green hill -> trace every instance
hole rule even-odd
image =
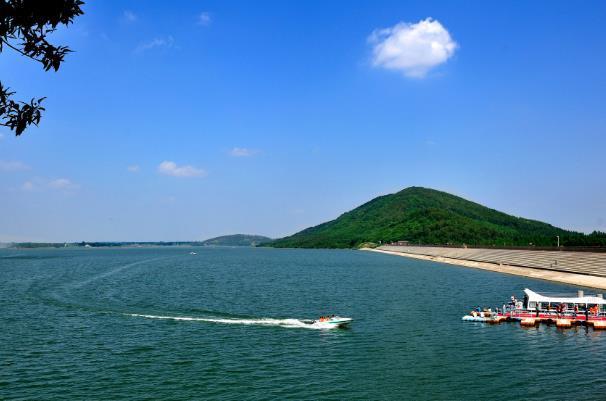
[[[304,230],[291,236],[276,240],[267,245],[275,247],[329,248],[353,248],[365,242],[382,243],[402,240],[424,244],[454,244],[512,246],[527,246],[531,244],[539,246],[556,246],[556,236],[560,235],[561,245],[606,245],[606,234],[597,232],[587,235],[558,228],[546,223],[512,216],[444,192],[420,187],[409,187],[397,193],[378,197],[342,215],[336,219]]]
[[[271,238],[263,236],[255,235],[237,234],[229,235],[216,237],[204,241],[199,245],[208,246],[254,246],[271,241]]]

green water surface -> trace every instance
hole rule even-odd
[[[490,326],[460,320],[476,304],[496,306],[527,287],[540,291],[571,292],[576,288],[531,279],[387,255],[345,250],[285,250],[246,248],[137,248],[129,249],[104,249],[0,250],[0,399],[12,400],[285,399],[449,399],[606,399],[606,333],[580,328],[561,330],[546,326],[525,330],[514,324]],[[350,329],[316,330],[300,321],[332,313],[355,319]]]

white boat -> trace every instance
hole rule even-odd
[[[467,316],[463,316],[462,320],[464,321],[481,322],[491,322],[495,320],[495,318],[491,316],[491,317],[482,316],[478,315],[475,316],[471,315],[465,315]]]
[[[188,253],[191,255],[197,255],[197,253],[192,251],[193,252]]]
[[[584,291],[578,291],[577,296],[573,294],[568,295],[554,294],[550,296],[538,293],[526,288],[523,300],[519,300],[512,296],[508,304],[504,304],[502,308],[495,308],[495,310],[478,308],[462,318],[463,321],[498,323],[502,321],[520,321],[523,326],[534,326],[537,322],[555,323],[560,327],[569,327],[573,324],[591,325],[595,328],[606,329],[606,301],[601,293],[589,296],[584,294]]]
[[[346,317],[332,316],[334,317],[322,318],[316,320],[308,321],[304,322],[320,328],[324,328],[328,329],[345,327],[350,324],[354,319]]]
[[[583,290],[579,291],[576,295],[569,296],[555,295],[549,296],[537,293],[529,289],[524,289],[524,299],[520,301],[516,300],[508,306],[504,305],[504,315],[515,320],[521,320],[527,318],[533,318],[546,321],[550,320],[554,321],[558,319],[566,319],[578,322],[592,324],[597,321],[602,321],[606,322],[606,299],[604,299],[602,294],[590,295],[585,295]]]
[[[462,321],[481,322],[488,322],[490,323],[499,322],[501,318],[498,313],[499,312],[494,312],[490,309],[478,310],[477,309],[470,312],[470,314],[462,317]]]

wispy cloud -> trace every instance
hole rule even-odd
[[[65,191],[73,190],[79,187],[69,179],[65,178],[49,179],[41,178],[37,177],[26,181],[21,185],[21,190],[29,192],[36,191],[50,190]]]
[[[234,157],[249,157],[254,155],[258,153],[258,150],[240,147],[235,147],[230,150],[229,154]]]
[[[415,23],[401,22],[390,28],[376,30],[369,36],[368,40],[373,46],[373,66],[404,72],[407,77],[422,78],[433,68],[446,62],[454,53],[459,45],[452,39],[450,34],[439,21],[428,18]]]
[[[30,181],[27,181],[22,184],[21,189],[25,191],[31,191],[35,189],[35,187],[34,183]]]
[[[155,38],[149,41],[140,44],[134,49],[135,53],[140,54],[153,49],[160,48],[172,48],[174,45],[174,38],[170,35],[166,37]]]
[[[207,172],[203,169],[197,168],[193,166],[189,165],[178,166],[175,162],[169,161],[164,161],[158,165],[158,171],[160,174],[172,176],[177,177],[203,177],[207,175]]]
[[[199,14],[197,18],[197,24],[203,26],[208,26],[213,21],[209,12],[203,12]]]
[[[138,165],[129,165],[127,168],[128,171],[132,173],[138,173],[140,170],[140,166]]]
[[[0,140],[3,140],[5,136],[5,134],[1,133],[0,134]]]
[[[138,16],[133,12],[129,10],[125,10],[123,13],[122,17],[123,21],[130,23],[134,22],[138,20]]]
[[[30,166],[22,162],[18,161],[4,161],[0,160],[0,171],[4,172],[8,172],[23,171],[30,170]]]
[[[52,189],[59,190],[64,190],[73,189],[77,188],[77,185],[76,185],[70,180],[66,178],[57,178],[59,179],[55,179],[48,182],[48,187]]]

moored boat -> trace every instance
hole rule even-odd
[[[480,316],[466,315],[467,316],[463,316],[462,320],[466,321],[481,322],[489,322],[493,320],[493,318],[491,317],[484,317]]]
[[[606,301],[601,294],[593,295],[585,295],[583,291],[579,291],[577,296],[559,295],[547,295],[541,294],[525,288],[523,300],[517,300],[513,295],[509,303],[500,308],[495,308],[494,312],[490,309],[481,310],[477,308],[462,319],[466,321],[485,322],[494,323],[502,321],[518,321],[524,326],[533,326],[539,322],[555,323],[557,327],[565,328],[580,324],[591,325],[597,329],[606,327]]]
[[[581,323],[592,324],[597,321],[606,321],[606,301],[601,294],[593,295],[584,295],[583,291],[579,291],[576,297],[572,296],[554,295],[550,296],[540,294],[529,289],[524,290],[525,295],[522,301],[516,300],[503,308],[502,315],[513,320],[521,320],[527,318],[533,318],[539,321],[550,322],[554,322],[568,320],[572,323]],[[565,322],[560,322],[562,327],[566,326]]]

